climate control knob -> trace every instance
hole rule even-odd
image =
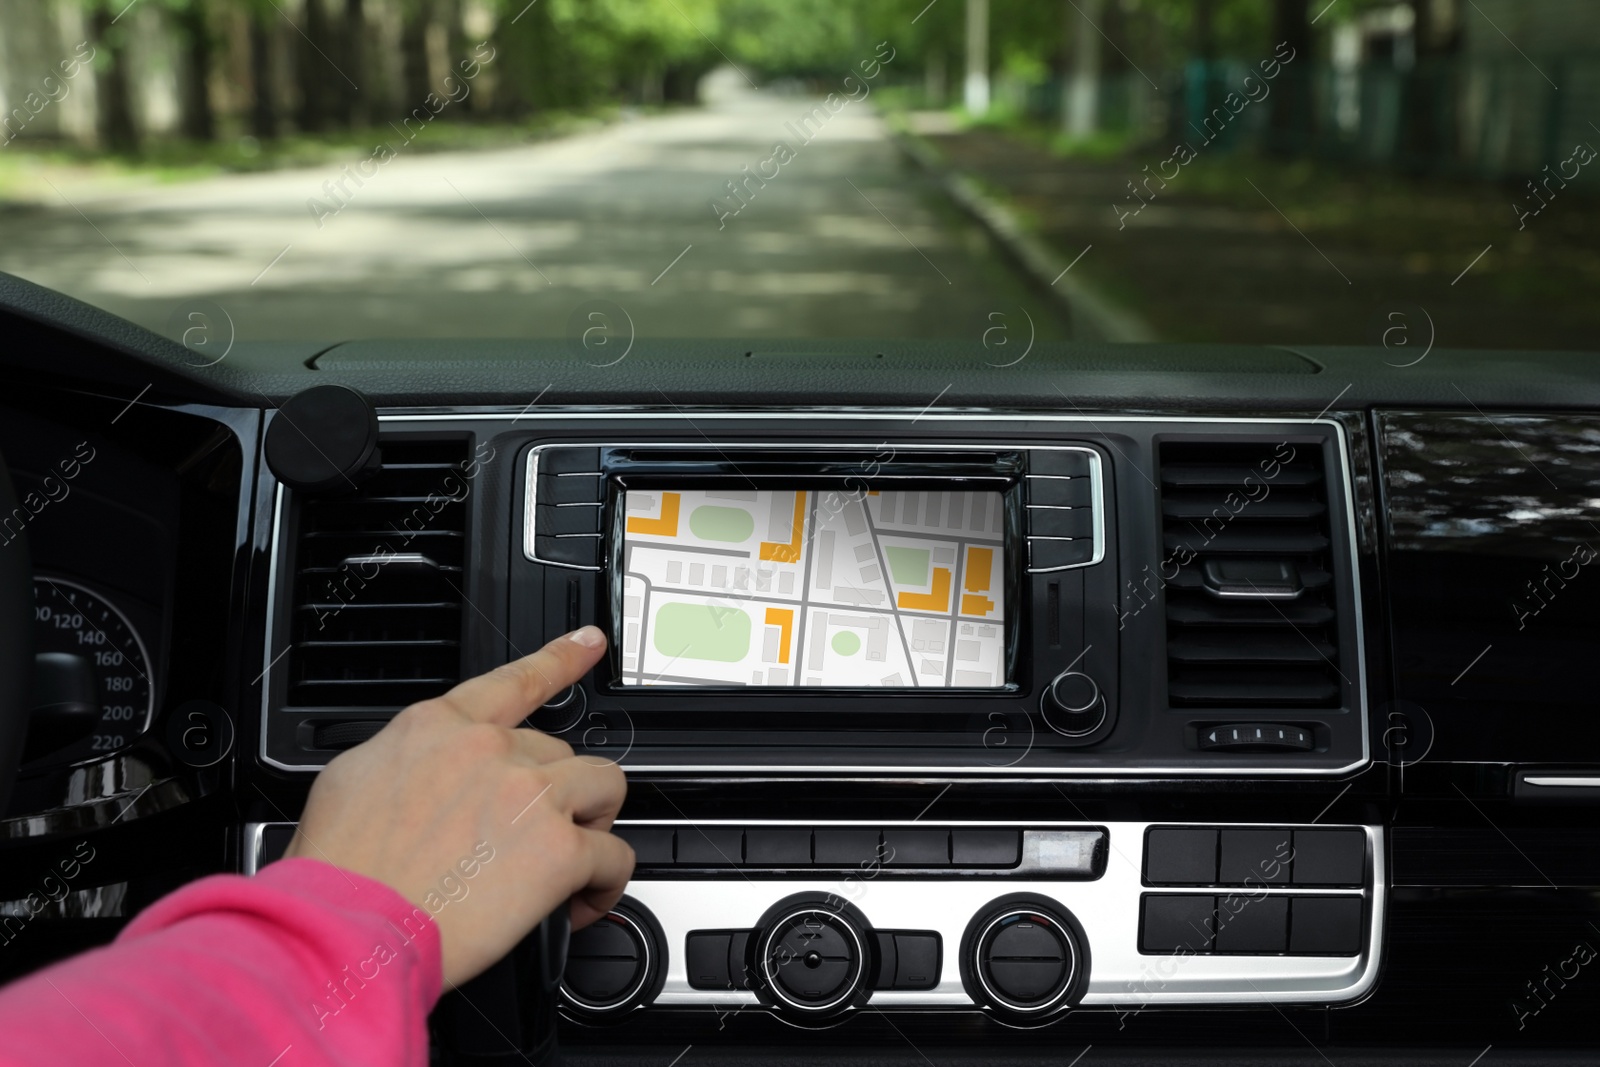
[[[1087,983],[1088,965],[1087,942],[1075,919],[1056,902],[1035,894],[1017,894],[997,900],[971,921],[963,941],[962,973],[965,984],[974,1001],[1014,1021],[1046,1018],[1078,1001]]]
[[[1066,736],[1082,736],[1093,732],[1101,726],[1107,715],[1106,703],[1098,685],[1090,675],[1078,671],[1068,670],[1057,674],[1041,696],[1041,710],[1047,723],[1055,731]]]
[[[625,896],[610,913],[581,930],[572,932],[560,988],[564,1005],[573,1013],[591,1020],[618,1017],[654,999],[664,984],[665,966],[664,937],[652,914],[641,904]]]
[[[835,898],[800,896],[783,900],[763,917],[751,948],[759,994],[784,1013],[795,1018],[819,1019],[834,1016],[864,1002],[870,991],[868,982],[872,969],[870,926],[854,907]]]

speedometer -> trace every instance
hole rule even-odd
[[[69,580],[40,575],[35,577],[34,649],[36,656],[51,658],[51,668],[79,679],[86,690],[91,686],[99,712],[92,733],[46,756],[53,763],[75,762],[111,753],[128,745],[148,728],[153,714],[154,694],[151,665],[145,642],[126,615],[105,597]]]

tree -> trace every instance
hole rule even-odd
[[[402,80],[406,110],[421,106],[432,89],[427,37],[429,27],[435,19],[435,0],[406,0],[402,21],[401,46]]]
[[[139,131],[134,115],[127,47],[127,27],[118,23],[117,15],[105,0],[94,0],[89,19],[91,40],[96,50],[95,71],[98,136],[103,146],[113,152],[133,154],[138,152],[140,145]]]
[[[1101,74],[1100,52],[1101,38],[1096,22],[1104,6],[1103,0],[1076,0],[1065,7],[1071,12],[1067,17],[1072,43],[1072,58],[1064,97],[1063,118],[1066,132],[1073,137],[1085,137],[1094,133],[1098,124],[1099,89]]]
[[[342,125],[351,128],[362,127],[370,123],[372,117],[367,102],[368,94],[361,91],[360,87],[368,82],[367,45],[368,30],[364,0],[344,0],[342,20],[338,35],[341,46],[339,52],[339,65],[349,80],[340,79],[334,86],[337,95],[338,117]]]
[[[1300,154],[1309,149],[1314,137],[1314,119],[1310,65],[1312,60],[1312,28],[1310,23],[1307,0],[1274,0],[1272,38],[1272,48],[1283,48],[1286,55],[1293,54],[1294,60],[1282,73],[1271,99],[1268,123],[1267,149],[1274,154],[1286,156]]]
[[[298,124],[302,131],[319,132],[331,125],[337,92],[333,82],[344,77],[331,66],[331,56],[340,51],[332,38],[332,27],[322,0],[306,0],[300,29],[296,59],[300,97]]]
[[[966,0],[965,73],[963,85],[963,105],[970,114],[983,115],[988,111],[990,99],[989,32],[989,0]]]
[[[180,128],[185,137],[200,141],[210,141],[215,138],[216,124],[210,87],[214,50],[214,46],[206,0],[167,0],[166,6],[178,34],[183,60],[180,76]]]
[[[278,132],[277,93],[273,57],[274,24],[271,20],[277,17],[270,9],[258,4],[248,14],[248,33],[250,64],[250,127],[253,135],[261,141],[274,140]]]

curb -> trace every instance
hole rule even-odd
[[[979,223],[1042,293],[1065,307],[1075,341],[1148,342],[1159,340],[1155,332],[1143,319],[1111,303],[1092,286],[1065,273],[1071,263],[1027,229],[1012,210],[983,191],[974,180],[949,168],[936,150],[921,138],[902,130],[893,131],[894,140],[903,152],[937,182],[944,193]]]

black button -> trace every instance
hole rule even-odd
[[[1094,550],[1092,538],[1072,540],[1028,539],[1028,566],[1033,569],[1055,568],[1086,564],[1093,558]]]
[[[983,866],[1006,867],[1017,865],[1020,861],[1020,832],[1015,830],[959,830],[952,830],[952,862],[958,866],[978,867]]]
[[[1093,505],[1092,485],[1087,477],[1064,478],[1054,477],[1040,478],[1029,478],[1026,483],[1028,504],[1087,508]]]
[[[1184,949],[1193,952],[1211,952],[1215,931],[1215,898],[1211,896],[1165,895],[1147,895],[1143,897],[1142,931],[1139,949],[1146,953],[1169,953]]]
[[[592,505],[558,507],[541,503],[536,507],[535,530],[536,535],[553,535],[600,532],[600,508]]]
[[[1224,829],[1221,833],[1220,883],[1232,885],[1285,884],[1289,883],[1291,862],[1294,854],[1291,829]]]
[[[1282,953],[1287,949],[1288,898],[1281,896],[1252,896],[1240,893],[1218,897],[1216,951],[1220,953]]]
[[[1343,885],[1358,886],[1364,884],[1365,864],[1365,833],[1354,829],[1295,830],[1293,842],[1294,848],[1293,878],[1296,885]]]
[[[1149,831],[1146,844],[1145,879],[1149,884],[1215,884],[1217,876],[1218,831],[1212,829],[1174,828],[1157,828]]]
[[[941,830],[896,828],[883,830],[885,864],[896,867],[925,867],[950,866],[950,832]]]
[[[897,955],[895,944],[895,935],[891,931],[874,931],[877,944],[877,970],[873,985],[877,989],[892,988],[896,979]]]
[[[879,862],[879,830],[817,829],[814,835],[815,863],[833,866],[868,866]]]
[[[536,533],[535,540],[535,555],[541,560],[578,566],[598,567],[599,563],[601,541],[600,537],[557,537]]]
[[[751,931],[736,931],[731,934],[728,963],[731,982],[734,988],[748,990],[754,988],[754,975],[748,960],[748,947]]]
[[[558,448],[547,448],[539,452],[537,462],[537,469],[540,474],[553,474],[583,472],[595,472],[600,470],[600,451],[598,447],[587,448],[581,447],[562,447]]]
[[[743,831],[738,828],[711,827],[703,828],[690,826],[682,828],[677,841],[677,865],[682,866],[719,867],[737,866],[743,861],[742,845]]]
[[[554,504],[596,502],[603,499],[603,478],[599,475],[547,475],[541,474],[537,485],[536,504]]]
[[[933,989],[939,983],[940,939],[937,934],[903,934],[895,934],[896,966],[893,989]]]
[[[1040,449],[1030,452],[1029,473],[1036,475],[1054,475],[1078,477],[1086,477],[1090,474],[1091,455],[1083,451],[1048,450]]]
[[[674,862],[674,831],[668,827],[618,826],[613,832],[633,846],[638,864],[670,864]]]
[[[745,831],[745,855],[747,865],[773,867],[803,866],[811,863],[811,831],[807,829],[781,828],[751,828]]]
[[[1092,538],[1094,526],[1092,509],[1083,507],[1067,508],[1051,508],[1036,507],[1027,509],[1026,514],[1028,526],[1027,532],[1030,537],[1045,537]]]
[[[1329,955],[1353,955],[1359,953],[1363,941],[1362,900],[1358,897],[1296,897],[1291,903],[1290,952]]]
[[[689,933],[686,943],[686,963],[687,979],[692,989],[729,989],[731,985],[728,967],[731,936],[727,933]]]

